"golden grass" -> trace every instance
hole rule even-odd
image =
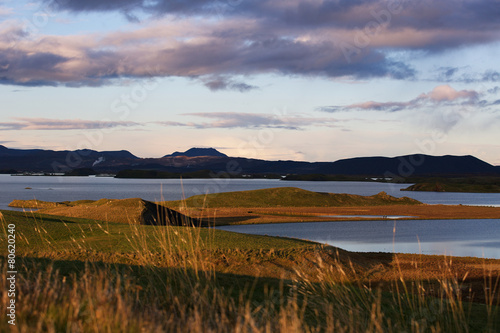
[[[44,214],[59,216],[82,218],[111,222],[129,224],[161,224],[159,217],[164,220],[172,216],[187,220],[185,217],[170,209],[139,198],[131,198],[127,199],[102,199],[94,201],[90,200],[83,200],[68,202],[48,202],[36,200],[15,200],[8,205],[12,207],[37,209],[37,212]]]
[[[52,215],[72,217],[80,217],[110,222],[129,223],[139,223],[144,207],[144,200],[137,198],[118,200],[114,199],[103,199],[95,201],[85,201],[61,203],[51,202],[43,202],[36,200],[14,200],[9,206],[13,207],[30,208],[37,208],[39,212]]]
[[[247,284],[247,289],[241,289],[236,297],[231,296],[221,278],[208,267],[201,269],[202,262],[195,263],[192,256],[174,259],[177,268],[162,269],[147,260],[154,258],[146,253],[138,253],[138,259],[143,265],[122,266],[93,263],[80,265],[80,271],[63,275],[56,267],[59,261],[48,261],[44,263],[28,258],[20,260],[24,269],[18,280],[17,325],[11,332],[246,332],[434,332],[463,332],[474,331],[474,316],[478,315],[478,307],[465,301],[471,293],[460,277],[441,277],[433,281],[398,278],[396,265],[396,279],[388,281],[384,288],[356,278],[359,274],[355,264],[338,260],[325,262],[318,256],[309,275],[297,267],[293,279],[282,279],[280,284],[258,284],[256,280]],[[494,332],[498,327],[498,297],[498,275],[490,274],[485,267],[486,305],[479,307],[482,322],[477,331]],[[5,269],[3,261],[0,288],[6,289]],[[257,291],[263,296],[256,302],[254,295]],[[0,324],[0,330],[6,331],[5,321]],[[447,262],[441,258],[446,274]],[[232,277],[238,279],[245,277],[241,275]],[[2,312],[6,303],[2,300]]]

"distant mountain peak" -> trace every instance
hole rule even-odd
[[[220,152],[213,148],[199,148],[193,147],[184,152],[175,152],[172,154],[164,156],[165,157],[171,157],[182,156],[191,157],[210,156],[223,157],[227,157],[227,155]]]

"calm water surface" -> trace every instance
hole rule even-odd
[[[244,233],[305,239],[338,247],[346,250],[360,252],[380,252],[413,253],[461,256],[468,256],[500,259],[500,219],[479,219],[475,220],[422,220],[331,222],[288,223],[223,226],[216,228],[224,230]]]
[[[431,204],[457,204],[500,206],[500,193],[487,194],[477,193],[451,193],[413,192],[399,191],[411,184],[393,184],[369,182],[324,182],[288,181],[257,179],[186,179],[181,182],[179,179],[118,179],[107,177],[60,177],[0,175],[0,209],[7,209],[7,205],[14,199],[37,199],[45,201],[59,201],[88,199],[93,200],[104,198],[117,199],[139,197],[148,200],[177,200],[194,195],[199,194],[249,190],[266,188],[291,186],[318,192],[345,193],[363,195],[373,195],[383,191],[396,197],[407,196]]]

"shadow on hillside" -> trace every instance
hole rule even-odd
[[[216,217],[217,218],[210,217],[196,218],[190,217],[170,208],[147,202],[146,207],[141,217],[141,224],[148,225],[169,225],[178,226],[201,227],[207,227],[217,225],[224,225],[234,223],[245,222],[258,217],[251,216],[238,216]]]
[[[193,218],[190,217],[170,208],[155,204],[155,203],[144,201],[145,207],[141,215],[140,219],[140,223],[144,225],[153,225],[166,226],[164,225],[180,226],[201,227],[205,226],[201,219]]]

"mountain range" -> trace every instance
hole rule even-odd
[[[88,149],[69,151],[58,151],[38,149],[11,149],[0,145],[0,168],[4,173],[23,172],[33,172],[66,173],[85,168],[93,170],[98,173],[116,173],[123,170],[151,170],[178,173],[194,172],[204,170],[220,175],[225,174],[231,176],[272,174],[281,175],[301,175],[312,174],[360,176],[395,178],[399,177],[404,178],[412,176],[453,176],[476,175],[500,176],[500,166],[494,166],[473,156],[436,156],[417,154],[394,157],[363,157],[344,159],[332,162],[274,161],[236,157],[230,157],[212,148],[192,148],[184,152],[178,152],[158,158],[140,158],[125,150],[115,151],[97,151]]]

